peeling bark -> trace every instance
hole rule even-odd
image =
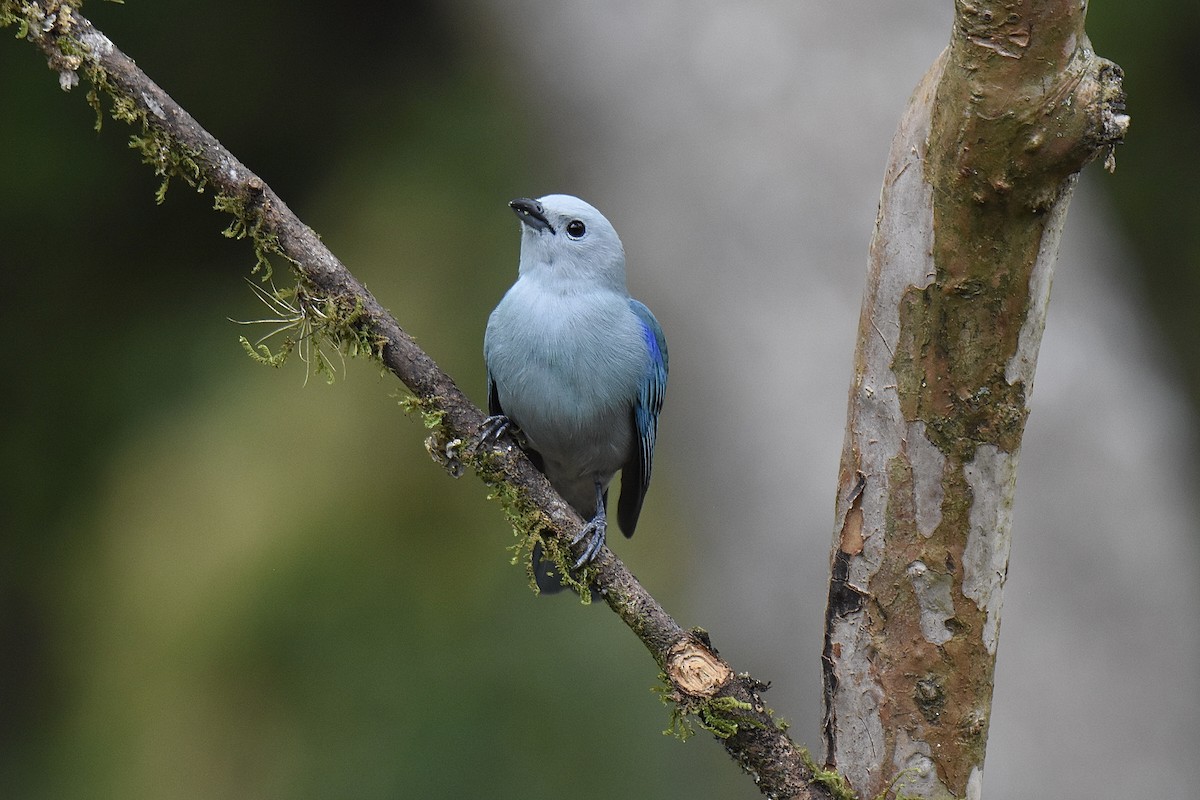
[[[840,474],[824,658],[826,763],[842,771],[861,797],[878,796],[896,777],[904,795],[980,797],[1002,598],[1008,560],[1017,461],[1059,239],[1076,174],[1091,159],[1110,154],[1126,130],[1119,68],[1095,55],[1083,31],[1084,8],[1077,2],[958,2],[952,41],[917,87],[893,141],[871,250]]]

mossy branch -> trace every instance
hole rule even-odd
[[[407,405],[421,413],[432,431],[426,447],[454,475],[471,465],[500,501],[526,547],[534,538],[548,544],[547,552],[561,555],[584,522],[555,492],[518,447],[509,445],[483,450],[476,447],[483,414],[321,241],[264,182],[229,152],[79,12],[80,1],[0,1],[0,26],[17,26],[17,35],[41,48],[65,91],[77,86],[81,72],[92,86],[86,98],[102,119],[102,97],[108,97],[111,117],[136,127],[130,143],[163,180],[156,195],[160,202],[173,177],[200,191],[212,190],[215,208],[234,217],[225,233],[232,238],[250,238],[264,283],[272,277],[272,256],[284,259],[298,276],[296,290],[268,292],[264,298],[285,324],[295,322],[295,335],[276,351],[246,341],[246,348],[256,359],[275,365],[299,340],[331,339],[338,349],[377,357],[414,395]],[[645,644],[671,685],[671,696],[682,713],[694,713],[768,796],[780,798],[830,798],[830,792],[759,698],[766,684],[735,673],[718,655],[703,632],[687,631],[674,621],[609,549],[603,548],[584,578]]]

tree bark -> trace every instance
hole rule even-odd
[[[1085,6],[1076,0],[956,1],[952,40],[913,93],[892,145],[870,255],[839,478],[824,654],[826,764],[843,772],[860,797],[874,797],[894,783],[905,796],[980,797],[1018,456],[1060,235],[1077,173],[1089,160],[1111,153],[1127,129],[1118,67],[1094,54],[1083,30]]]

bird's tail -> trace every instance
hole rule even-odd
[[[542,546],[540,542],[535,542],[532,553],[532,564],[535,581],[541,593],[546,594],[555,594],[561,592],[564,586],[560,580],[557,567],[553,561],[544,557]]]

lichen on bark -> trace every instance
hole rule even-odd
[[[953,42],[915,91],[893,146],[871,253],[840,478],[825,654],[827,754],[863,796],[874,796],[900,776],[899,792],[918,797],[978,797],[987,736],[1003,586],[1007,571],[1016,466],[1046,310],[1053,260],[1076,173],[1091,159],[1110,156],[1127,128],[1118,67],[1096,56],[1083,33],[1083,7],[1067,0],[957,0]],[[850,520],[857,520],[855,548],[846,548]],[[854,494],[846,494],[851,476],[857,476]]]

